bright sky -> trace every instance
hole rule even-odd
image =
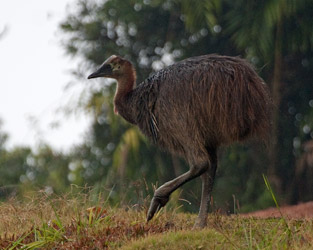
[[[64,87],[73,79],[68,71],[76,68],[77,61],[71,60],[65,55],[64,50],[60,45],[62,35],[58,28],[58,24],[63,20],[66,14],[66,5],[76,0],[56,0],[52,1],[34,0],[11,0],[9,1],[1,1],[0,8],[0,32],[7,26],[7,32],[0,40],[0,118],[4,123],[2,130],[6,131],[9,135],[8,146],[23,145],[37,146],[40,141],[46,142],[58,149],[68,149],[71,145],[81,142],[89,122],[87,117],[82,114],[66,118],[61,114],[55,111],[64,104],[74,95],[75,87],[65,92]],[[52,126],[57,122],[61,122],[58,127]]]

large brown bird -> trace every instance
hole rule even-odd
[[[175,179],[165,183],[155,191],[147,216],[147,220],[151,220],[155,213],[168,202],[170,194],[185,183],[200,176],[202,180],[202,193],[200,210],[194,227],[203,228],[207,223],[207,219],[210,196],[213,186],[217,164],[217,149],[221,146],[253,137],[266,138],[270,127],[270,117],[271,99],[268,93],[267,87],[251,66],[251,65],[241,58],[215,55],[205,55],[186,59],[165,68],[155,73],[136,87],[136,70],[129,61],[118,56],[113,55],[106,60],[97,71],[88,76],[88,79],[100,77],[112,78],[117,80],[117,87],[114,102],[114,110],[127,121],[138,126],[143,134],[151,138],[154,143],[185,158],[190,166],[190,170]]]

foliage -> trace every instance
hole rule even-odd
[[[18,147],[8,150],[6,146],[7,134],[0,129],[0,199],[7,198],[17,193],[24,194],[33,189],[59,194],[70,189],[70,184],[94,186],[94,196],[101,192],[110,193],[108,200],[111,204],[142,204],[144,198],[152,194],[154,188],[188,170],[187,165],[184,161],[157,148],[139,133],[138,129],[128,124],[113,112],[113,98],[116,85],[110,81],[86,81],[86,76],[112,54],[119,54],[132,61],[137,70],[138,82],[146,78],[149,74],[178,60],[195,55],[214,53],[246,57],[255,67],[274,92],[276,129],[267,148],[252,142],[242,145],[238,144],[222,149],[219,155],[219,166],[214,190],[212,209],[221,208],[230,213],[234,213],[239,205],[244,212],[269,206],[271,199],[263,184],[262,173],[270,173],[273,166],[281,187],[280,200],[297,202],[299,197],[289,197],[293,188],[296,158],[301,156],[301,146],[304,142],[313,138],[313,86],[311,81],[313,77],[312,22],[312,2],[305,0],[272,1],[222,0],[202,1],[178,0],[144,0],[136,1],[113,0],[97,1],[78,0],[70,8],[67,17],[60,25],[64,36],[62,43],[68,55],[81,58],[81,62],[73,72],[73,78],[86,87],[78,98],[76,106],[65,107],[65,112],[81,110],[89,113],[93,120],[84,143],[73,148],[67,153],[57,152],[46,145],[42,145],[37,149]],[[195,212],[199,206],[200,182],[194,181],[183,186],[183,190],[173,194],[171,202],[183,202],[183,209]],[[276,159],[269,157],[265,151],[275,149]]]
[[[67,177],[69,172],[68,166],[69,164],[69,157],[63,154],[52,151],[52,149],[47,146],[42,146],[36,154],[29,147],[17,147],[11,150],[3,149],[0,153],[0,171],[1,175],[0,182],[0,199],[1,199],[17,195],[21,197],[27,193],[28,191],[41,189],[48,194],[55,192],[58,193],[66,191],[69,187],[70,182]]]

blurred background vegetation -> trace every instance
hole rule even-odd
[[[6,146],[7,134],[0,126],[0,199],[4,200],[15,195],[21,197],[32,190],[42,190],[48,194],[68,192],[73,185],[84,186],[92,186],[95,194],[100,192],[105,193],[112,204],[141,204],[152,194],[154,186],[158,186],[180,174],[187,171],[188,167],[184,161],[158,149],[139,133],[138,129],[128,124],[120,117],[114,114],[112,101],[115,89],[115,83],[108,80],[86,82],[86,76],[112,54],[118,54],[130,60],[136,66],[139,83],[150,74],[174,62],[188,57],[212,53],[244,57],[252,63],[268,85],[271,91],[275,105],[273,112],[273,129],[269,145],[265,146],[255,142],[249,142],[244,145],[237,144],[221,150],[219,157],[219,166],[213,195],[214,207],[232,213],[236,207],[243,211],[248,211],[262,208],[272,205],[271,197],[265,189],[262,173],[268,176],[282,203],[296,203],[302,201],[313,200],[312,180],[313,172],[312,147],[302,147],[309,144],[313,136],[313,2],[308,0],[267,0],[263,1],[245,0],[232,1],[228,0],[195,1],[187,0],[78,0],[70,8],[67,17],[59,26],[63,34],[62,44],[67,54],[80,59],[80,64],[73,68],[73,80],[85,86],[75,106],[64,107],[65,112],[87,112],[94,119],[84,143],[74,147],[68,152],[58,152],[45,144],[36,149],[18,147],[8,150]],[[184,205],[182,209],[196,212],[200,202],[200,180],[194,180],[172,195],[172,205]]]

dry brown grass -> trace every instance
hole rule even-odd
[[[244,218],[239,215],[227,216],[216,214],[209,215],[209,225],[207,229],[199,231],[192,230],[193,223],[196,215],[184,213],[178,213],[174,210],[169,211],[163,210],[150,222],[146,224],[146,208],[137,206],[125,208],[113,208],[107,205],[105,200],[100,199],[96,202],[91,202],[89,195],[50,197],[40,194],[35,197],[22,202],[13,199],[0,204],[0,249],[115,249],[121,247],[127,249],[246,249],[313,249],[313,220],[269,219]]]
[[[33,249],[27,246],[37,241],[38,246],[46,246],[57,247],[57,249],[89,249],[93,246],[99,249],[121,245],[130,240],[149,235],[174,230],[181,230],[183,226],[190,229],[193,220],[189,219],[191,215],[178,215],[173,212],[159,214],[153,223],[146,223],[146,209],[137,207],[113,208],[105,204],[105,201],[98,201],[96,205],[88,199],[88,196],[76,198],[71,198],[64,196],[51,198],[40,194],[35,198],[30,198],[22,202],[12,199],[6,202],[0,203],[0,249],[9,249],[21,239],[19,246],[25,246],[25,249]]]

